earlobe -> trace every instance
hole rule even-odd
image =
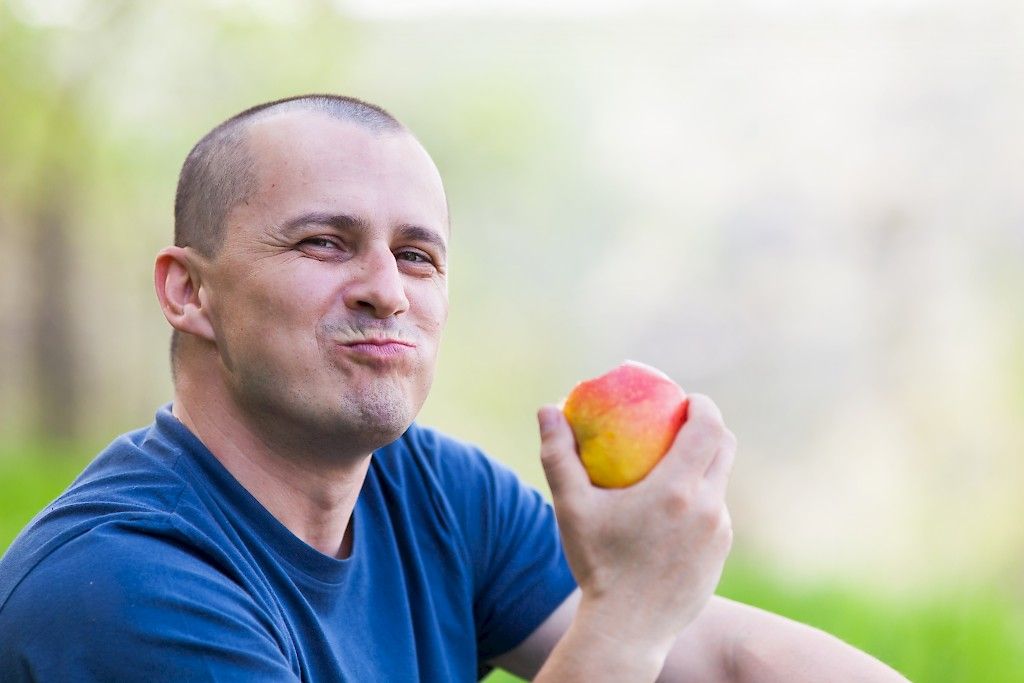
[[[161,250],[157,256],[154,269],[154,283],[157,296],[166,319],[176,329],[214,342],[213,330],[206,307],[202,281],[198,269],[192,261],[192,256],[186,248],[175,246],[169,246]]]

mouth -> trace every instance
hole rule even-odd
[[[397,339],[363,339],[349,342],[341,343],[340,346],[356,355],[381,359],[400,358],[412,352],[416,347],[415,343]]]

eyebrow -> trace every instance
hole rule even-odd
[[[290,235],[303,226],[312,225],[323,225],[332,227],[338,230],[346,230],[369,231],[370,227],[367,222],[357,217],[346,214],[323,212],[309,212],[286,221],[281,227],[283,234]],[[422,226],[413,224],[403,224],[397,227],[397,234],[405,239],[429,243],[437,249],[444,259],[447,255],[447,247],[445,241],[438,232]]]

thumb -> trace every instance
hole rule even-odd
[[[575,437],[561,410],[551,404],[541,407],[537,414],[541,440],[540,456],[544,471],[553,496],[558,496],[583,486],[589,486],[589,480],[577,454]]]

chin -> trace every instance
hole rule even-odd
[[[362,417],[358,430],[361,435],[380,446],[388,444],[398,439],[408,428],[412,422],[412,417],[407,417],[407,412],[394,409],[383,413],[373,410],[360,412]]]
[[[381,445],[385,445],[398,439],[408,428],[414,419],[417,412],[414,408],[409,396],[403,392],[394,391],[394,387],[382,388],[375,391],[362,392],[357,401],[351,408],[356,408],[358,422],[357,431]]]

